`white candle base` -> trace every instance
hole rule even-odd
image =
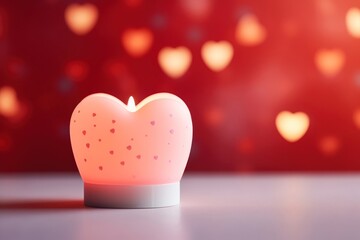
[[[180,182],[175,183],[154,185],[110,185],[96,184],[84,183],[84,201],[85,205],[90,207],[111,208],[149,208],[166,207],[176,205],[178,205],[180,201]]]

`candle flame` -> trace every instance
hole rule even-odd
[[[133,97],[131,95],[128,100],[127,107],[128,111],[133,112],[137,111],[136,110],[135,102]]]

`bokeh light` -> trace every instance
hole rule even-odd
[[[244,14],[239,20],[236,27],[236,31],[235,35],[238,42],[240,44],[247,46],[255,46],[260,44],[265,40],[266,36],[266,31],[265,27],[261,24],[255,15],[251,14]]]
[[[321,49],[316,52],[315,59],[315,63],[319,71],[324,75],[328,77],[332,77],[337,75],[342,69],[345,63],[345,58],[346,60],[345,53],[340,49]]]
[[[360,9],[353,7],[355,8],[351,8],[347,11],[346,18],[346,23],[347,29],[350,35],[355,38],[360,38]]]
[[[354,111],[353,116],[353,120],[355,125],[359,130],[360,128],[360,108],[358,108]]]
[[[318,0],[314,1],[276,0],[269,2],[254,1],[250,2],[202,0],[147,1],[141,0],[97,1],[71,1],[47,0],[36,3],[13,1],[0,2],[0,158],[5,159],[0,171],[64,171],[75,170],[67,129],[71,113],[79,101],[91,93],[100,92],[110,93],[124,102],[132,95],[138,102],[150,95],[159,92],[173,92],[185,101],[191,112],[194,125],[194,144],[187,171],[238,171],[242,172],[261,171],[349,171],[360,170],[360,130],[360,69],[358,58],[360,54],[360,3],[353,0],[345,1]]]
[[[122,36],[121,40],[124,47],[128,54],[134,57],[140,57],[147,53],[151,47],[153,42],[153,35],[152,33],[149,29],[143,28],[139,29],[129,29],[125,30]]]
[[[83,81],[87,76],[89,71],[89,67],[86,62],[79,60],[73,60],[68,62],[67,62],[65,66],[65,74],[74,81]]]
[[[20,109],[20,105],[17,98],[15,89],[11,87],[7,86],[3,86],[5,87],[0,88],[0,114],[4,116],[9,118],[14,117],[19,113]]]
[[[339,139],[335,136],[324,136],[326,137],[322,137],[319,141],[319,147],[321,152],[325,155],[330,156],[336,154],[339,150],[341,146],[341,143]]]
[[[180,7],[182,7],[184,11],[188,14],[189,17],[196,19],[206,19],[209,15],[213,9],[213,0],[199,0],[195,1],[191,0],[181,0],[180,2],[179,0]]]
[[[234,51],[232,46],[229,42],[225,41],[215,42],[213,41],[209,41],[204,43],[201,49],[201,55],[206,65],[212,70],[216,72],[220,71],[227,67],[229,63],[230,63],[233,57]]]
[[[190,65],[192,61],[192,55],[189,49],[183,46],[182,46],[174,48],[168,47],[163,48],[159,51],[158,60],[159,64],[165,73],[170,77],[175,78],[179,78],[184,75],[190,66]]]
[[[276,126],[281,136],[286,140],[290,142],[295,142],[302,138],[307,131],[309,127],[310,121],[308,116],[306,113],[300,112],[292,113],[288,111],[282,111],[277,115],[276,120]]]
[[[98,17],[98,11],[96,6],[92,4],[88,3],[84,4],[71,4],[66,8],[65,13],[65,19],[68,26],[75,34],[80,35],[84,35],[91,31],[95,25],[97,21]]]

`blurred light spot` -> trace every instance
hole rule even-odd
[[[355,110],[353,114],[353,120],[355,124],[356,127],[360,129],[360,108],[359,108]]]
[[[202,39],[203,35],[200,28],[194,27],[190,28],[187,32],[187,39],[191,41],[192,42],[198,42]]]
[[[165,16],[159,13],[152,15],[151,23],[152,25],[155,29],[160,29],[158,30],[165,28],[167,24],[167,20],[166,20]]]
[[[10,135],[6,134],[0,134],[0,151],[3,152],[10,150],[10,149],[12,146],[13,141],[12,140]]]
[[[198,19],[203,19],[209,16],[210,13],[212,9],[213,3],[213,1],[211,0],[195,0],[197,1],[189,0],[180,0],[181,7],[182,7],[187,14],[191,17]]]
[[[237,148],[240,153],[246,155],[248,155],[254,152],[255,148],[255,145],[253,140],[249,138],[242,138],[244,139],[240,139],[237,143]]]
[[[158,55],[158,61],[160,66],[163,70],[169,77],[176,78],[183,76],[190,66],[192,60],[192,56],[190,50],[183,46],[179,46],[181,47],[174,48],[166,47],[161,49]]]
[[[60,137],[68,139],[70,135],[68,123],[61,123],[63,124],[59,124],[57,131],[58,131],[58,134]]]
[[[252,14],[244,14],[239,20],[237,24],[236,29],[235,36],[238,43],[247,46],[255,46],[260,44],[265,40],[266,36],[266,29],[259,22],[256,16]]]
[[[240,5],[234,12],[234,17],[237,19],[242,17],[244,15],[253,13],[252,12],[252,10],[250,6],[246,5]]]
[[[131,74],[128,70],[125,64],[120,60],[115,59],[108,61],[104,66],[104,70],[106,74],[107,77],[116,84],[115,88],[119,90],[119,94],[123,94],[127,96],[134,95],[132,96],[136,97],[137,89],[137,82],[136,80]]]
[[[91,31],[95,25],[97,21],[98,17],[98,10],[96,6],[93,4],[87,3],[85,4],[70,4],[65,10],[65,20],[68,26],[75,34],[80,35],[84,35]]]
[[[338,138],[334,136],[327,136],[320,139],[319,144],[320,151],[325,155],[333,155],[337,153],[340,148],[340,142]]]
[[[228,66],[233,57],[234,51],[233,52],[233,47],[229,42],[225,41],[216,42],[212,41],[209,41],[204,43],[201,49],[201,55],[206,65],[213,71],[218,72],[222,70]]]
[[[354,75],[354,82],[357,87],[360,87],[360,71],[357,71]]]
[[[298,27],[296,23],[292,21],[285,21],[282,26],[282,28],[285,36],[286,35],[288,37],[296,37],[294,36],[298,35],[299,31]]]
[[[282,111],[277,115],[276,120],[276,125],[277,129],[282,137],[286,140],[290,142],[295,142],[302,138],[307,131],[308,130],[310,121],[308,115],[302,112],[293,113],[286,111]]]
[[[220,125],[224,120],[225,119],[224,114],[222,109],[217,107],[212,107],[208,109],[204,112],[205,122],[211,127],[216,127]]]
[[[344,52],[340,49],[321,49],[316,52],[315,57],[315,62],[316,66],[321,73],[327,77],[332,77],[338,74],[342,69],[344,65],[345,61],[345,56]]]
[[[348,10],[346,16],[346,26],[349,33],[352,37],[356,38],[360,38],[360,9],[358,8],[353,7]]]
[[[334,4],[335,2],[331,0],[319,0],[315,1],[316,6],[320,13],[326,15],[331,15],[335,13],[336,13],[336,5]]]
[[[104,67],[106,74],[109,78],[115,80],[119,80],[124,74],[127,70],[125,65],[122,61],[118,60],[111,60],[107,62]]]
[[[68,93],[72,91],[74,86],[74,84],[69,78],[65,77],[61,77],[59,80],[57,85],[59,92],[64,93]]]
[[[130,7],[136,7],[140,6],[143,2],[143,0],[125,0],[125,4],[129,6]]]
[[[11,57],[7,64],[7,72],[10,78],[18,79],[23,77],[25,76],[27,71],[23,60],[16,57]]]
[[[125,73],[117,82],[118,88],[122,94],[124,94],[128,96],[132,95],[136,98],[137,86],[138,88],[136,80],[135,77],[129,74],[131,73]]]
[[[151,47],[153,42],[153,34],[150,30],[145,28],[140,28],[142,29],[129,29],[125,31],[122,35],[122,43],[127,53],[133,57],[140,57],[147,53]]]
[[[5,86],[0,89],[0,114],[6,117],[10,118],[14,117],[19,113],[20,109],[20,105],[17,98],[15,89],[12,89],[14,88],[7,86]]]
[[[82,81],[87,77],[89,69],[88,65],[83,61],[74,60],[68,62],[65,67],[65,73],[68,77],[77,82],[80,81]]]

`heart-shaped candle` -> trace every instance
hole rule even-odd
[[[185,103],[177,96],[167,93],[159,93],[150,96],[136,106],[131,97],[127,105],[111,95],[99,93],[88,96],[79,103],[72,114],[70,125],[71,144],[78,169],[84,182],[84,199],[86,205],[91,206],[121,208],[136,208],[169,206],[178,204],[180,195],[179,182],[183,174],[190,152],[192,140],[192,122],[190,113]]]

